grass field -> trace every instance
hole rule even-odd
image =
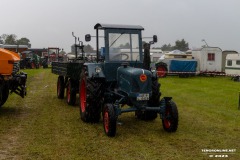
[[[80,120],[78,102],[74,107],[66,105],[66,99],[62,100],[58,99],[56,95],[56,89],[57,75],[52,74],[50,69],[33,69],[24,71],[28,73],[28,95],[24,99],[13,94],[9,98],[7,102],[0,109],[0,159],[67,159],[71,160],[76,159],[96,159],[129,160],[186,159],[214,159],[209,157],[209,154],[203,153],[201,149],[236,149],[234,153],[217,153],[213,155],[227,155],[229,159],[240,159],[240,110],[238,110],[238,100],[240,88],[240,83],[231,81],[229,77],[195,77],[187,78],[169,77],[159,80],[161,83],[161,91],[163,96],[172,96],[178,107],[179,113],[179,126],[176,133],[167,133],[163,130],[160,118],[150,122],[141,121],[136,119],[133,113],[122,114],[119,118],[122,124],[117,126],[117,132],[116,137],[112,138],[105,136],[102,125],[102,121],[96,124],[88,124],[84,123]]]

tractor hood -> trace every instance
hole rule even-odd
[[[0,48],[0,56],[1,60],[13,60],[15,62],[20,61],[20,57],[17,53],[4,49]]]
[[[3,75],[11,75],[14,69],[14,64],[15,64],[20,61],[20,57],[17,53],[4,49],[0,48],[0,63],[1,65],[0,70],[0,74]]]
[[[150,97],[152,93],[151,88],[151,82],[152,74],[150,71],[143,69],[130,67],[128,66],[122,66],[118,68],[117,73],[117,81],[119,89],[124,92],[128,94],[128,96],[132,97],[136,97],[140,95],[138,94],[148,94]]]

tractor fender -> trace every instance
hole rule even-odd
[[[105,78],[105,76],[103,72],[103,65],[99,63],[85,63],[84,66],[86,69],[88,77],[97,78]]]

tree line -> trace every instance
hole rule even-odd
[[[189,50],[189,44],[183,39],[181,40],[179,40],[175,41],[175,45],[173,46],[169,43],[170,44],[165,44],[160,47],[156,47],[153,49],[161,49],[162,51],[166,51],[179,50],[184,52],[188,50]]]
[[[17,36],[14,34],[2,34],[0,37],[0,44],[11,45],[27,45],[30,49],[31,45],[30,41],[29,39],[25,37],[18,39],[17,40]]]
[[[26,45],[30,48],[31,48],[31,44],[29,39],[25,37],[18,39],[17,40],[17,36],[14,34],[2,34],[0,37],[0,44],[11,45]],[[181,40],[177,40],[175,41],[175,45],[172,46],[169,42],[169,44],[164,44],[160,47],[154,47],[154,49],[161,49],[163,51],[170,51],[174,50],[187,51],[189,48],[189,44],[183,39]],[[94,50],[92,46],[88,44],[84,47],[85,52],[88,53],[94,52]],[[127,44],[121,46],[121,48],[128,48],[129,46],[128,42]],[[143,44],[147,42],[143,41]]]

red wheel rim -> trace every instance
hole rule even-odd
[[[165,119],[164,120],[164,124],[165,128],[170,128],[171,125],[171,121],[170,120],[166,118],[167,117],[169,117],[170,113],[170,112],[171,111],[167,110],[165,116],[166,116]]]
[[[34,63],[31,64],[33,69],[34,67],[35,69]]]
[[[68,84],[67,91],[67,99],[69,103],[70,101],[70,84]]]
[[[104,127],[107,134],[109,130],[109,116],[108,112],[105,112],[104,115]]]
[[[81,81],[80,90],[80,103],[81,111],[84,112],[85,112],[86,108],[86,87],[85,80],[83,80]]]
[[[157,73],[158,77],[164,77],[166,74],[166,69],[163,67],[161,66],[157,68]]]

